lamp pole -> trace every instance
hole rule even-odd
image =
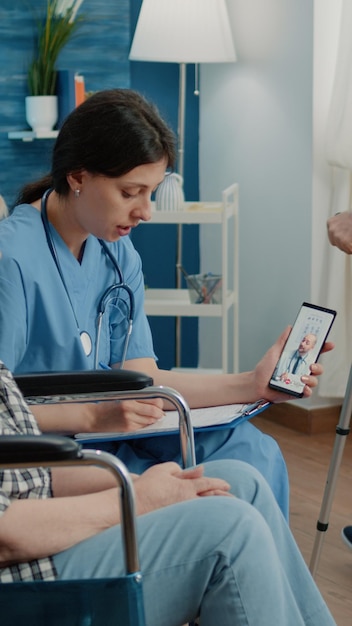
[[[129,56],[130,60],[176,63],[179,65],[179,100],[178,123],[178,173],[184,178],[184,154],[186,87],[186,63],[212,63],[235,62],[236,56],[225,0],[143,0],[137,22]],[[176,316],[175,361],[178,367],[181,363],[181,318]],[[177,224],[177,264],[182,265],[182,224]],[[181,288],[182,276],[180,271],[176,268],[176,287]]]
[[[179,174],[184,178],[184,148],[185,126],[186,87],[186,63],[179,63],[179,92],[178,115],[178,156],[177,169]],[[182,224],[177,224],[177,231],[176,268],[176,288],[180,290],[182,283],[182,275],[179,267],[182,263],[183,235],[183,231]],[[175,362],[177,367],[181,367],[181,316],[176,316],[175,339]]]

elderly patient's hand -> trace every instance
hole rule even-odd
[[[132,432],[155,423],[164,416],[163,405],[162,399],[158,398],[157,399],[139,400],[130,400],[102,402],[91,406],[93,412],[90,427],[90,432]]]
[[[352,254],[352,212],[343,212],[335,215],[328,219],[327,223],[327,227],[329,240],[332,245],[338,247],[342,251],[348,254]]]
[[[198,466],[183,471],[175,462],[167,462],[151,467],[140,476],[134,478],[134,484],[136,496],[137,510],[137,514],[142,514],[170,505],[199,497],[214,495],[225,495],[229,496],[230,485],[225,481],[221,479],[208,477],[203,475],[203,466]]]

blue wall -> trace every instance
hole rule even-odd
[[[152,288],[171,288],[175,286],[176,245],[177,227],[172,225],[156,225],[152,227],[142,225],[133,232],[133,241],[143,260],[145,283]],[[131,87],[136,89],[155,102],[166,121],[177,131],[179,75],[178,64],[138,62],[131,62]],[[187,200],[199,200],[198,161],[198,129],[199,107],[198,98],[193,95],[194,84],[193,79],[195,69],[191,65],[187,70],[187,90],[185,141],[184,184],[185,196]],[[150,322],[153,334],[156,353],[159,358],[159,365],[168,369],[175,365],[175,318],[150,317]],[[193,367],[198,365],[198,319],[185,317],[182,321],[182,342],[181,346],[182,362],[183,367]],[[199,226],[183,226],[183,264],[189,273],[197,273],[199,269]],[[133,34],[141,4],[141,0],[131,0],[131,31]]]
[[[158,106],[162,115],[177,130],[178,67],[174,64],[129,63],[128,56],[131,38],[140,8],[141,0],[84,0],[80,10],[85,19],[75,38],[70,41],[61,54],[58,65],[60,69],[70,69],[81,72],[85,78],[86,90],[93,91],[112,87],[134,88],[152,99]],[[27,94],[26,71],[32,52],[34,25],[34,15],[28,3],[9,0],[1,0],[0,13],[0,193],[10,207],[14,204],[19,189],[24,183],[41,176],[49,170],[52,140],[40,140],[26,143],[8,140],[7,132],[28,129],[25,119],[24,99]],[[142,225],[134,234],[133,240],[142,257],[147,285],[151,287],[172,287],[174,283],[176,250],[176,229],[168,226],[164,227],[156,226],[149,230],[147,241]],[[198,102],[192,93],[192,79],[189,67],[187,114],[185,167],[185,192],[187,200],[198,200]],[[170,318],[151,318],[156,351],[163,367],[174,366],[174,320]],[[197,360],[197,320],[185,320],[183,335],[183,365],[194,366]],[[186,227],[184,234],[186,251],[184,265],[190,273],[198,271],[198,227]],[[36,0],[32,5],[37,12],[46,5],[46,0]]]
[[[51,141],[43,140],[26,143],[8,140],[7,133],[14,130],[29,130],[25,120],[24,99],[27,94],[26,73],[27,66],[32,54],[32,47],[34,27],[34,11],[38,11],[46,5],[46,0],[37,0],[31,4],[35,9],[29,8],[29,3],[10,0],[1,0],[0,19],[0,191],[9,205],[13,204],[19,187],[24,183],[47,172],[52,145]],[[87,90],[96,90],[114,87],[129,87],[129,70],[128,53],[130,41],[129,14],[130,0],[85,0],[79,11],[86,17],[77,34],[63,50],[59,59],[58,68],[80,71],[85,77]]]

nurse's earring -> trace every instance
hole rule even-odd
[[[74,190],[74,195],[77,199],[80,195],[80,188],[79,190],[78,188]]]

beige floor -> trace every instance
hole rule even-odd
[[[326,483],[328,469],[335,440],[335,432],[312,435],[306,435],[269,421],[261,417],[252,420],[261,430],[270,434],[278,441],[286,460],[289,472],[291,488],[290,517],[291,528],[307,563],[309,563],[316,534],[316,523],[319,518],[321,505]],[[352,552],[343,543],[340,537],[341,527],[352,523],[352,433],[347,437],[329,521],[329,527],[324,536],[324,541],[316,577],[316,581],[335,619],[338,626],[352,626]]]

